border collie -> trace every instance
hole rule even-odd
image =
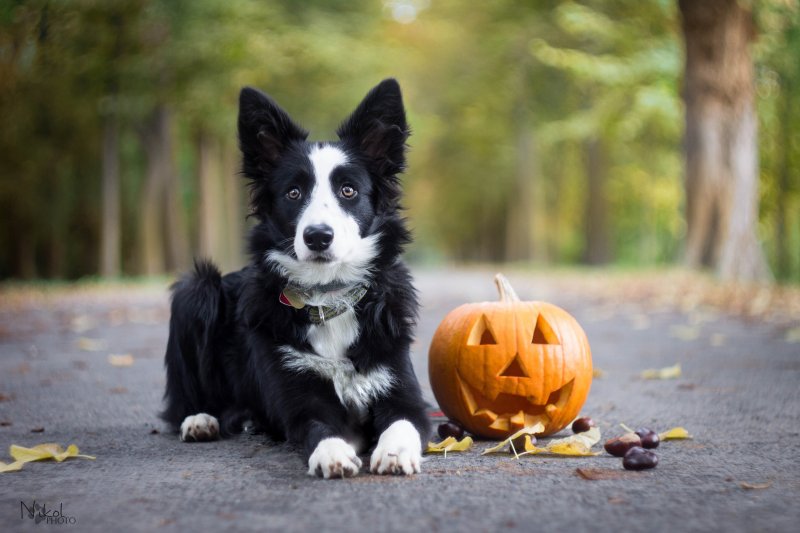
[[[247,419],[275,439],[286,440],[305,452],[309,475],[327,478],[357,475],[362,465],[359,455],[377,441],[369,463],[371,473],[411,475],[420,471],[421,449],[430,431],[421,392],[408,355],[418,308],[410,273],[399,257],[411,237],[399,212],[401,192],[398,175],[404,171],[406,144],[409,133],[399,83],[389,78],[373,88],[337,131],[339,141],[318,143],[306,141],[307,135],[270,97],[253,88],[241,89],[238,122],[239,143],[243,158],[243,174],[250,180],[252,213],[257,222],[249,237],[250,265],[224,276],[208,261],[196,261],[194,270],[173,286],[170,330],[165,359],[167,378],[163,419],[179,432],[181,441],[208,441],[240,431]]]

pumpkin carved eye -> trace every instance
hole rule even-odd
[[[483,345],[496,345],[497,343],[496,339],[491,330],[488,320],[485,315],[482,315],[474,325],[466,344],[472,346]]]
[[[534,330],[532,344],[551,345],[561,345],[557,337],[551,326],[547,322],[541,314],[538,314],[537,321]]]

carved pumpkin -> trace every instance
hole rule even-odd
[[[592,378],[591,352],[585,333],[575,319],[559,307],[543,302],[521,302],[504,275],[498,274],[495,278],[501,301],[465,304],[450,312],[436,330],[429,353],[429,377],[434,394],[443,412],[474,434],[491,438],[504,438],[522,428],[541,422],[545,425],[544,435],[555,433],[570,423],[578,414],[588,395]]]

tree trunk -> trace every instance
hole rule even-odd
[[[533,142],[530,126],[525,118],[525,113],[517,113],[516,121],[518,120],[516,139],[516,177],[508,207],[508,211],[506,219],[504,259],[508,261],[515,261],[535,259],[537,249],[533,246],[534,234],[534,192],[535,180]]]
[[[196,145],[197,171],[199,183],[198,230],[198,255],[219,261],[225,253],[222,248],[221,235],[223,235],[225,221],[221,215],[222,211],[223,194],[221,189],[219,161],[220,156],[217,144],[207,132],[201,129],[198,133],[195,140]]]
[[[159,121],[163,143],[163,170],[165,174],[166,194],[166,214],[165,218],[167,242],[167,269],[172,272],[184,270],[189,266],[191,256],[186,213],[186,207],[183,201],[183,192],[177,167],[174,140],[173,126],[174,120],[172,112],[164,106],[159,107]]]
[[[585,141],[587,188],[584,211],[585,239],[585,245],[583,259],[585,263],[595,265],[607,263],[611,258],[611,251],[608,220],[608,201],[606,188],[608,164],[604,147],[601,141],[597,137]]]
[[[687,234],[685,260],[690,267],[711,266],[722,279],[753,280],[768,279],[770,274],[756,233],[758,218],[758,178],[757,123],[754,107],[753,67],[749,49],[754,33],[752,13],[734,0],[679,0],[686,51],[684,98],[686,104],[685,175]]]
[[[790,178],[791,167],[790,156],[792,145],[792,133],[791,129],[792,113],[792,88],[789,76],[785,76],[783,80],[782,94],[783,106],[780,123],[779,144],[781,148],[781,156],[778,173],[778,187],[775,228],[775,256],[776,278],[781,279],[789,279],[791,268],[789,252],[787,245],[788,241],[787,220],[787,200],[789,196]]]
[[[111,113],[104,118],[102,156],[102,213],[100,255],[100,275],[104,277],[116,277],[120,275],[120,237],[121,233],[120,222],[119,131],[116,117]]]
[[[244,184],[241,179],[237,179],[238,151],[233,143],[225,143],[222,148],[221,155],[222,172],[221,176],[225,199],[224,207],[225,217],[225,232],[223,240],[227,246],[225,256],[220,263],[226,271],[233,270],[240,268],[244,261],[244,233],[243,214],[245,210],[245,200],[242,192]]]
[[[142,141],[146,156],[146,165],[145,180],[140,204],[139,225],[139,250],[140,272],[145,275],[156,275],[165,272],[165,251],[163,221],[166,172],[165,168],[164,138],[162,108],[158,108],[147,122],[141,133]]]

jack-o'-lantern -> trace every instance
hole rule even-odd
[[[592,379],[592,364],[590,348],[585,333],[573,317],[557,306],[539,301],[525,302],[520,300],[505,277],[498,273],[495,279],[501,301],[465,304],[450,312],[436,330],[429,353],[429,375],[432,389],[443,412],[474,434],[491,438],[504,438],[518,430],[541,421],[545,425],[544,435],[555,433],[563,428],[577,416],[587,397]]]

